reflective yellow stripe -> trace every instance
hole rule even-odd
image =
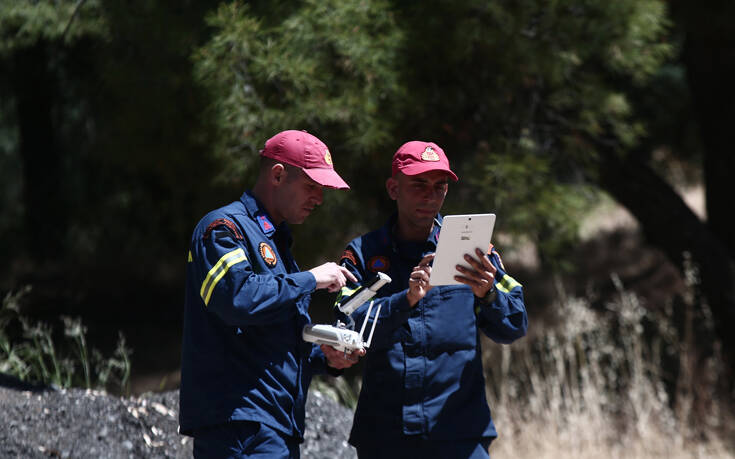
[[[187,262],[192,262],[193,260],[192,255],[190,250],[188,253],[188,258]]]
[[[352,288],[345,286],[340,291],[337,298],[336,299],[336,304],[337,304],[345,297],[351,296],[359,287],[353,288]]]
[[[509,293],[512,289],[523,286],[511,277],[509,275],[505,274],[496,285],[497,289],[506,293]]]
[[[210,269],[201,287],[200,294],[206,305],[208,305],[214,288],[219,280],[226,274],[230,267],[240,262],[248,260],[247,259],[245,254],[241,247],[222,256],[218,262]]]

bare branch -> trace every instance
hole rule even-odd
[[[85,2],[87,0],[78,0],[75,6],[71,16],[62,34],[62,40],[66,35],[71,25],[78,14],[79,11]]]

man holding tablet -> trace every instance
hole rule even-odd
[[[467,267],[457,266],[454,285],[430,285],[431,268],[443,219],[439,213],[451,181],[457,180],[442,149],[432,142],[410,141],[401,146],[393,156],[392,175],[385,183],[390,199],[396,200],[397,211],[383,227],[350,241],[341,261],[360,281],[380,271],[389,275],[394,281],[379,290],[373,301],[382,307],[370,350],[365,358],[363,381],[350,439],[360,458],[450,457],[455,458],[487,458],[489,444],[497,436],[486,400],[480,345],[480,331],[498,343],[510,343],[526,334],[527,318],[521,285],[506,273],[496,249],[479,248],[464,257]],[[367,303],[352,313],[358,324],[364,319]],[[348,285],[342,292],[345,296],[351,291]]]

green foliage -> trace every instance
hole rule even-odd
[[[592,190],[597,159],[593,141],[614,142],[622,151],[636,144],[645,133],[644,121],[638,117],[629,98],[631,91],[645,86],[671,54],[673,46],[664,39],[669,26],[664,5],[655,0],[594,1],[454,2],[438,0],[418,3],[385,2],[307,2],[285,14],[256,13],[246,5],[226,2],[208,20],[214,31],[212,39],[193,55],[198,78],[212,92],[212,111],[223,131],[217,152],[223,152],[227,176],[250,172],[263,141],[279,129],[306,128],[340,149],[334,159],[338,170],[346,171],[348,184],[360,179],[358,201],[385,195],[382,187],[394,149],[406,140],[418,138],[440,142],[461,174],[457,192],[450,192],[446,208],[464,211],[492,209],[500,215],[500,230],[529,236],[540,243],[546,259],[553,260],[575,241],[579,217],[597,197]],[[341,196],[334,199],[348,208],[340,213],[327,209],[327,220],[355,221],[361,230],[375,225],[375,210],[392,208],[386,199],[357,211]]]
[[[350,155],[357,159],[365,152],[385,141],[392,126],[381,115],[381,110],[398,92],[395,70],[396,47],[402,36],[385,2],[344,2],[336,1],[306,1],[280,21],[273,24],[253,15],[249,7],[238,2],[224,3],[206,20],[217,32],[194,56],[199,81],[210,89],[213,102],[213,112],[222,131],[221,141],[215,151],[229,158],[226,176],[239,177],[256,162],[258,151],[268,137],[283,129],[307,129],[333,142],[338,140],[345,142]]]
[[[47,217],[54,208],[64,219],[54,219],[54,232],[63,243],[63,250],[54,250],[52,256],[62,264],[70,259],[79,268],[100,272],[101,264],[123,272],[111,277],[141,272],[124,265],[123,258],[129,254],[133,262],[161,265],[147,274],[171,270],[168,266],[179,263],[170,253],[185,246],[192,227],[213,194],[222,190],[212,187],[209,170],[212,162],[205,153],[209,139],[206,120],[201,119],[200,96],[190,76],[189,53],[204,26],[202,16],[208,2],[160,2],[107,0],[59,1],[34,1],[0,2],[0,34],[4,48],[0,56],[0,176],[3,180],[0,202],[6,210],[0,218],[0,254],[24,259],[34,244],[31,230],[20,231],[21,227],[39,228],[26,220],[31,213]],[[42,94],[47,106],[34,109],[48,113],[50,130],[40,123],[24,122],[18,113],[33,113],[33,103],[22,94],[29,89],[18,84],[31,77],[19,70],[19,61],[28,62],[41,83],[31,91]],[[41,190],[55,199],[49,209],[39,209],[29,204],[29,190]],[[30,138],[52,139],[42,153],[20,149]],[[43,175],[31,170],[47,170]],[[44,154],[54,161],[43,161]],[[58,187],[48,185],[57,181]]]
[[[56,132],[38,135],[55,135],[64,181],[59,193],[69,208],[65,241],[74,258],[91,263],[107,238],[120,240],[119,255],[141,251],[159,262],[185,243],[192,225],[205,210],[234,198],[253,179],[258,151],[269,136],[282,129],[306,129],[318,135],[331,147],[337,170],[353,185],[352,193],[328,193],[317,224],[310,220],[299,232],[307,241],[325,230],[324,222],[335,222],[335,249],[296,248],[303,261],[336,256],[345,240],[382,222],[393,207],[383,188],[392,153],[403,141],[419,138],[436,141],[445,148],[461,178],[448,197],[447,210],[492,210],[500,215],[499,229],[542,240],[549,260],[573,242],[578,214],[595,198],[588,185],[597,164],[592,139],[615,143],[623,150],[637,143],[647,130],[629,94],[641,93],[671,52],[665,6],[657,0],[585,1],[429,1],[417,3],[382,1],[223,2],[209,12],[211,3],[199,2],[182,12],[166,4],[112,0],[22,1],[0,5],[0,66],[38,43],[54,44],[44,54],[55,58],[47,64]],[[8,115],[0,128],[0,141],[7,152],[17,149],[16,118]],[[14,215],[23,212],[18,175],[4,184]],[[0,93],[9,95],[4,111],[14,111],[14,87],[0,75]],[[207,91],[206,103],[195,82]]]
[[[29,0],[14,0],[0,3],[0,59],[21,48],[32,46],[40,41],[52,42],[58,40],[68,43],[86,36],[104,37],[107,33],[107,25],[101,12],[101,2],[97,0],[43,0],[39,1]]]
[[[4,297],[0,311],[0,372],[13,375],[24,381],[55,385],[66,388],[71,387],[99,388],[128,393],[131,367],[130,358],[131,350],[127,348],[125,338],[120,333],[116,349],[111,356],[105,357],[99,350],[89,347],[86,341],[86,328],[78,318],[62,317],[65,341],[58,340],[51,325],[41,322],[34,322],[20,315],[20,304],[24,296],[30,292],[30,286],[15,293],[10,292]],[[21,336],[13,336],[12,330],[20,323]]]
[[[592,205],[599,200],[599,191],[593,187],[582,184],[569,184],[561,183],[554,174],[548,161],[530,151],[508,155],[498,153],[488,153],[482,167],[473,175],[468,171],[472,184],[479,191],[471,200],[482,203],[489,209],[496,209],[502,219],[501,223],[503,232],[528,236],[538,248],[540,256],[545,263],[555,268],[567,270],[571,269],[563,255],[572,251],[571,245],[577,240],[580,220],[589,212]]]
[[[27,184],[23,180],[39,173],[27,170],[33,159],[24,158],[20,151],[22,145],[34,144],[27,137],[38,139],[64,138],[70,134],[79,135],[77,130],[79,119],[86,114],[86,106],[79,96],[76,70],[64,64],[72,60],[75,66],[79,65],[71,50],[83,48],[82,43],[94,40],[105,41],[108,33],[107,24],[102,12],[100,0],[39,0],[0,1],[0,178],[3,184],[0,201],[4,210],[0,219],[0,235],[19,231],[23,217],[33,211],[28,204],[29,189],[42,189],[42,183]],[[20,127],[22,117],[33,118],[33,108],[42,114],[34,119],[54,118],[58,132],[41,132],[40,123],[34,123],[33,130]],[[0,254],[9,256],[21,248],[17,239],[9,245],[0,244]],[[34,97],[26,97],[28,93],[40,95],[45,100],[43,106],[31,101],[27,110],[20,105]],[[57,100],[50,100],[48,88],[34,83],[40,81],[48,82],[56,88]],[[58,151],[52,154],[65,169],[69,160]],[[49,193],[49,202],[61,196],[57,189]],[[76,147],[87,142],[85,138],[72,140]],[[25,95],[19,87],[30,81],[24,88],[30,88]],[[62,101],[73,104],[73,108],[63,107]],[[25,132],[26,139],[22,139],[21,131]],[[46,78],[52,74],[57,78]],[[56,168],[47,164],[50,169]]]
[[[492,209],[499,215],[499,230],[528,235],[539,244],[543,260],[562,259],[566,249],[575,242],[580,217],[597,198],[594,181],[598,165],[594,141],[613,143],[624,152],[646,134],[643,121],[634,111],[628,94],[648,82],[671,52],[673,47],[663,39],[668,24],[662,4],[656,1],[586,2],[561,1],[557,2],[463,2],[460,6],[436,0],[426,10],[431,16],[443,17],[454,26],[417,14],[427,6],[409,8],[403,14],[427,25],[420,32],[430,41],[422,47],[431,49],[434,60],[424,64],[419,55],[408,58],[414,72],[406,74],[412,91],[420,91],[418,112],[436,115],[422,118],[427,133],[447,131],[450,159],[461,164],[461,178],[470,184],[447,204],[463,209]],[[441,71],[430,72],[435,61],[442,62]]]

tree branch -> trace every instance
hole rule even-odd
[[[87,0],[78,0],[75,6],[71,16],[68,21],[62,34],[62,40],[65,38],[67,33],[70,28],[71,25],[75,19],[78,14],[79,11],[85,2]]]

